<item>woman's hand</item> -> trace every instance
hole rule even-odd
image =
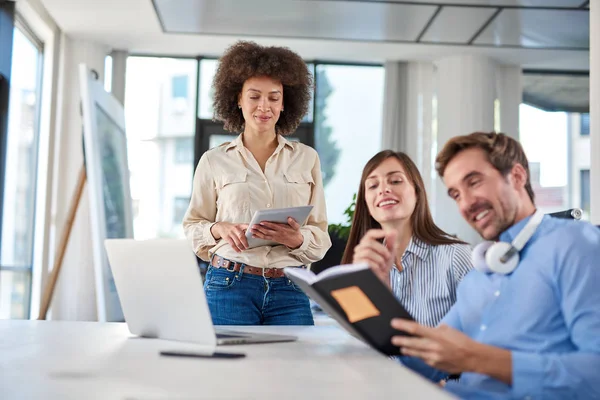
[[[363,263],[368,264],[378,278],[383,281],[386,285],[390,286],[390,280],[389,275],[394,262],[395,250],[396,232],[386,232],[380,229],[370,229],[363,237],[354,250],[352,263],[355,264]],[[385,239],[385,245],[380,242],[381,239]]]
[[[253,237],[277,242],[286,246],[291,249],[295,249],[301,246],[304,241],[304,237],[300,231],[300,226],[295,219],[288,217],[288,224],[263,221],[250,227],[250,231]]]
[[[239,253],[247,249],[248,245],[247,239],[245,233],[248,227],[248,224],[235,224],[227,222],[218,222],[211,227],[211,233],[216,240],[223,239],[228,242],[235,251]]]

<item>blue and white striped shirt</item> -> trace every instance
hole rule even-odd
[[[458,284],[468,272],[472,269],[471,250],[470,246],[466,244],[438,245],[430,245],[423,242],[413,236],[401,259],[402,271],[394,267],[390,273],[390,279],[392,291],[401,303],[417,322],[429,326],[436,326],[448,312],[456,300],[456,292]]]

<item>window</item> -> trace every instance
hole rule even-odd
[[[181,225],[186,212],[190,202],[190,197],[175,197],[173,204],[173,224],[177,225],[177,224]]]
[[[316,68],[315,147],[319,154],[322,168],[329,224],[345,222],[344,210],[350,205],[353,195],[357,191],[363,168],[367,161],[381,149],[384,78],[384,68],[379,66],[353,66],[317,64]]]
[[[549,112],[521,103],[520,110],[520,140],[529,162],[531,184],[535,195],[536,206],[545,213],[561,211],[571,208],[569,192],[569,155],[567,151],[569,138],[568,131],[568,114],[564,112]]]
[[[172,78],[172,97],[175,99],[180,98],[187,99],[188,95],[188,75],[178,75],[173,77]]]
[[[368,160],[381,149],[381,141],[383,105],[384,67],[378,66],[336,65],[307,63],[307,67],[314,73],[315,90],[308,113],[296,134],[303,141],[313,143],[320,156],[328,213],[329,223],[345,222],[344,210],[348,207],[358,186],[362,169]],[[212,106],[213,96],[211,84],[219,61],[211,59],[203,59],[200,63],[199,106],[198,115],[200,119],[208,120],[213,118]],[[233,139],[236,135],[223,133],[220,129],[213,131],[207,128],[204,134],[210,136],[203,148],[211,148]],[[307,140],[304,134],[305,130],[314,136],[314,141]],[[361,115],[359,119],[348,116]]]
[[[583,136],[589,136],[590,134],[590,118],[589,113],[585,113],[580,115],[580,135]]]
[[[195,129],[196,114],[193,107],[187,107],[180,113],[173,113],[178,99],[192,105],[196,103],[195,93],[188,92],[188,87],[197,87],[196,80],[198,64],[196,59],[186,59],[130,56],[127,60],[125,107],[127,127],[128,153],[131,175],[131,192],[133,203],[137,205],[138,212],[134,217],[134,238],[139,239],[166,237],[184,237],[181,220],[176,221],[173,215],[174,205],[177,198],[189,198],[191,194],[193,173],[193,140]],[[185,101],[179,96],[187,96]]]
[[[112,90],[112,74],[113,60],[112,56],[108,55],[105,57],[104,76],[104,88],[107,92],[111,92]]]
[[[588,216],[590,213],[590,169],[581,169],[580,172],[580,200],[581,208]]]
[[[213,118],[213,107],[214,91],[212,87],[212,82],[218,66],[218,60],[214,59],[202,59],[200,62],[200,71],[199,94],[199,102],[198,117],[202,119],[207,119],[209,120]]]
[[[176,164],[186,164],[190,165],[193,161],[193,138],[180,138],[175,140],[175,155],[174,159]]]
[[[9,98],[8,130],[6,160],[6,172],[4,184],[4,195],[1,250],[0,257],[0,318],[29,318],[35,212],[37,158],[38,154],[41,76],[42,60],[42,44],[24,28],[14,28],[11,84]]]

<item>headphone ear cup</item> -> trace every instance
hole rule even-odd
[[[486,273],[491,273],[492,271],[488,266],[486,260],[486,253],[489,248],[495,244],[491,241],[485,241],[476,245],[472,252],[472,260],[474,268],[479,271]]]
[[[520,258],[518,253],[508,260],[508,261],[504,263],[499,259],[511,249],[512,245],[506,242],[497,242],[491,247],[486,251],[485,258],[488,268],[495,273],[504,274],[508,274],[512,272],[517,266]]]

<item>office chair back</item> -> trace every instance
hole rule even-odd
[[[548,214],[549,215],[556,218],[572,219],[576,220],[580,220],[582,217],[583,213],[581,209],[579,208],[574,208],[566,210],[552,213]]]

